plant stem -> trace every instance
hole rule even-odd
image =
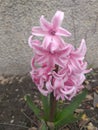
[[[55,117],[57,104],[56,98],[54,97],[53,92],[50,94],[50,117],[49,121],[52,122],[53,122]],[[55,70],[54,70],[57,74],[58,70],[58,65],[55,65]],[[51,83],[52,81],[52,86],[53,84],[53,77]]]
[[[57,105],[57,101],[55,97],[54,96],[53,91],[50,95],[50,109],[49,122],[47,122],[47,123],[49,130],[55,130],[54,124],[54,120],[56,115]],[[55,65],[55,70],[54,70],[57,74],[58,70],[58,65]],[[53,76],[52,78],[52,81],[51,82],[53,86]]]
[[[56,111],[56,107],[57,103],[56,99],[53,94],[52,92],[50,95],[50,117],[49,121],[52,122],[53,122],[55,117]]]

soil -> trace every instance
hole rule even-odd
[[[29,74],[25,74],[27,75],[19,76],[12,76],[14,75],[6,76],[4,75],[0,76],[0,130],[37,130],[39,127],[40,123],[33,113],[29,108],[27,105],[27,104],[24,99],[24,97],[26,94],[30,94],[32,97],[32,99],[35,103],[40,105],[41,103],[39,99],[39,93],[37,89],[33,83]],[[62,130],[98,130],[98,68],[96,69],[94,69],[87,77],[87,79],[84,84],[88,89],[89,93],[86,98],[81,105],[76,111],[76,113],[79,113],[81,111],[83,111],[83,115],[80,121],[73,124],[68,125],[62,128]]]

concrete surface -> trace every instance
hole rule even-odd
[[[30,62],[32,55],[32,51],[29,47],[27,41],[29,36],[31,32],[31,27],[39,24],[39,19],[41,15],[45,15],[48,20],[51,20],[52,17],[57,10],[59,10],[64,11],[65,15],[64,21],[63,22],[63,27],[65,27],[72,33],[72,37],[64,39],[68,42],[70,42],[77,46],[79,46],[79,44],[82,38],[85,38],[87,43],[88,50],[87,55],[87,60],[89,64],[93,67],[98,67],[98,0],[0,0],[0,74],[24,74],[30,71]]]

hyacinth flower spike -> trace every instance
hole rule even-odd
[[[54,15],[51,21],[52,22],[48,22],[43,15],[40,18],[40,26],[33,27],[32,30],[32,34],[29,38],[28,41],[29,45],[32,49],[34,54],[32,59],[31,66],[32,69],[30,73],[33,81],[40,92],[42,94],[43,112],[42,118],[39,120],[44,121],[44,126],[42,122],[42,129],[48,130],[47,129],[53,130],[57,129],[65,124],[73,122],[73,120],[77,120],[74,114],[75,109],[77,108],[86,95],[86,91],[82,93],[80,91],[85,87],[83,84],[84,80],[86,79],[85,74],[90,72],[92,69],[87,70],[87,63],[84,59],[86,54],[87,49],[86,44],[84,39],[83,38],[79,46],[80,47],[76,48],[71,44],[65,43],[62,37],[68,37],[72,34],[65,29],[61,27],[62,22],[64,18],[64,12],[60,11],[57,11]],[[61,106],[58,110],[56,106],[60,107],[57,104],[58,100],[67,100],[71,101],[73,97],[75,97],[72,102],[68,104],[68,106],[61,111]],[[31,107],[31,102],[28,101],[30,106],[33,110],[34,112],[37,116],[39,118],[41,114],[37,112],[33,103]],[[42,36],[43,40],[42,41],[38,39],[34,41],[35,36]]]

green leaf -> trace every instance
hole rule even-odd
[[[25,95],[24,98],[30,108],[39,119],[41,119],[40,116],[40,109],[38,109],[38,108],[32,101],[31,97],[29,95]]]
[[[60,125],[64,125],[65,123],[69,123],[73,121],[75,119],[74,116],[74,112],[76,108],[80,105],[82,101],[85,97],[87,93],[87,90],[84,90],[83,92],[78,95],[72,100],[70,104],[59,113],[56,118],[55,125],[57,127]]]
[[[62,122],[57,122],[59,123],[54,126],[57,128],[57,129],[62,126],[66,124],[74,123],[75,122],[79,120],[81,116],[80,115],[81,115],[81,114],[76,117],[73,115],[69,115],[69,116],[66,121],[64,117],[61,121]]]
[[[44,115],[44,119],[47,120],[49,119],[49,114],[50,108],[48,95],[47,97],[42,95],[41,96],[43,105]]]
[[[48,130],[48,128],[44,120],[41,120],[41,124],[42,123],[39,129],[40,130]]]

